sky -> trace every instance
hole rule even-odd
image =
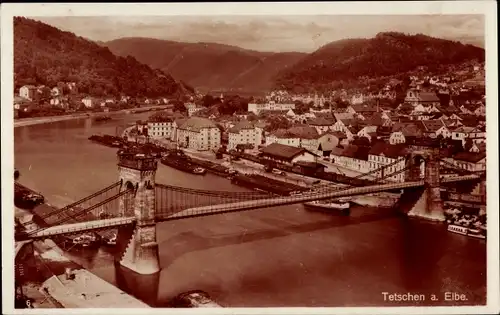
[[[394,31],[412,34],[420,33],[435,37],[458,40],[484,47],[484,17],[480,15],[360,15],[313,15],[291,16],[247,16],[128,16],[64,17],[35,17],[35,19],[95,41],[106,41],[126,37],[145,37],[185,42],[212,42],[237,46],[251,50],[282,52],[286,51],[311,52],[332,41],[348,38],[370,38],[383,31]]]

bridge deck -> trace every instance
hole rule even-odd
[[[336,190],[329,192],[324,192],[320,193],[316,192],[305,193],[299,196],[292,196],[269,198],[257,200],[236,202],[224,204],[197,207],[184,210],[169,216],[157,218],[160,220],[168,220],[185,217],[201,215],[210,213],[211,214],[219,212],[239,211],[276,206],[286,205],[307,202],[317,200],[336,198],[387,191],[397,189],[411,188],[424,186],[424,180],[416,181],[400,183],[393,183],[367,186]],[[442,179],[442,182],[451,182],[475,179],[479,177],[476,175],[469,175],[465,176],[458,176]]]
[[[100,220],[90,221],[68,224],[59,225],[50,227],[47,228],[29,235],[28,238],[31,239],[38,239],[58,235],[68,234],[89,231],[105,228],[110,228],[134,223],[136,219],[135,217],[120,217],[118,218],[104,219]]]

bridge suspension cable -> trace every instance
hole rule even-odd
[[[405,159],[406,158],[402,157],[391,163],[390,164],[384,165],[378,168],[365,173],[360,174],[351,178],[353,183],[349,184],[345,184],[345,185],[350,186],[356,186],[356,180],[360,180],[363,177],[378,173],[379,172],[384,173],[383,171],[405,160]],[[320,189],[323,188],[332,187],[336,187],[336,184],[332,185],[331,183],[320,185],[316,187]],[[378,182],[379,180],[383,178],[383,179],[394,176],[395,175],[388,176],[385,173],[383,177],[379,177],[372,181],[374,183]],[[408,167],[403,168],[406,170],[407,168]]]
[[[476,172],[469,170],[454,164],[446,160],[442,159],[439,161],[442,162],[443,166],[447,168],[455,170],[460,174],[460,173],[465,175],[466,174],[472,174]]]
[[[129,189],[119,193],[100,202],[87,208],[83,208],[83,209],[78,211],[71,216],[63,219],[57,222],[56,222],[50,226],[43,227],[36,230],[31,231],[27,233],[28,237],[40,232],[52,226],[62,225],[63,224],[67,222],[72,220],[76,220],[80,217],[91,211],[104,205],[125,195],[133,192],[135,190],[131,189]]]
[[[108,186],[94,193],[79,200],[75,202],[65,206],[62,208],[56,209],[44,215],[39,217],[39,219],[44,220],[52,216],[57,215],[64,213],[67,217],[67,210],[73,208],[98,196],[106,193],[122,184],[121,180]],[[33,219],[29,221],[22,224],[27,225],[33,223],[34,223]]]

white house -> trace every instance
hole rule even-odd
[[[324,133],[330,130],[333,126],[334,122],[331,120],[321,117],[317,117],[319,118],[314,118],[307,121],[307,124],[313,127],[317,130],[318,134]]]
[[[486,108],[484,104],[480,104],[476,109],[474,112],[475,115],[480,116],[486,116]]]
[[[168,118],[156,118],[158,119],[150,120],[147,122],[148,134],[151,138],[166,138],[171,139],[172,135],[173,128],[173,124],[172,119]]]
[[[177,127],[176,139],[179,146],[199,151],[216,150],[221,146],[221,133],[219,127],[212,121],[208,119],[200,117],[190,117]]]
[[[300,147],[300,138],[295,134],[285,129],[280,129],[273,132],[266,136],[265,144],[268,146],[273,143],[279,143],[279,144],[291,146],[296,147]]]
[[[88,96],[81,100],[85,107],[89,108],[93,108],[91,107],[96,106],[96,99],[92,97]]]
[[[186,107],[188,114],[189,118],[190,117],[195,113],[199,111],[204,109],[204,107],[198,106],[194,103],[187,103],[183,105]]]
[[[452,132],[451,137],[454,140],[461,140],[463,145],[467,139],[471,139],[474,143],[486,142],[486,132],[481,129],[477,127],[472,127],[462,126],[457,128]]]
[[[376,177],[381,177],[387,174],[396,172],[402,170],[406,167],[406,162],[405,158],[407,151],[407,147],[403,144],[391,145],[384,142],[378,142],[370,148],[368,155],[368,160],[371,170],[375,170],[381,167],[392,163],[398,160],[401,161],[391,166],[384,170],[384,174],[381,172],[376,172]],[[402,172],[386,179],[399,182],[404,182],[405,176],[404,172]],[[423,176],[423,167],[421,170]]]
[[[471,152],[460,152],[456,154],[451,158],[444,158],[449,162],[455,165],[460,168],[474,172],[486,171],[486,151],[477,153]]]
[[[37,87],[33,85],[24,85],[26,86],[22,86],[19,90],[19,96],[29,100],[33,100],[37,91]]]
[[[365,137],[369,139],[370,140],[372,139],[374,132],[376,135],[377,130],[377,126],[365,126],[360,130],[358,131],[357,136],[360,137]]]
[[[54,98],[55,97],[63,95],[63,92],[61,88],[59,87],[55,87],[51,89],[51,94]]]
[[[298,162],[316,162],[318,157],[317,155],[311,152],[306,149],[292,146],[285,145],[278,143],[273,143],[261,149],[260,155],[265,159],[270,161],[283,163],[287,164],[292,165]]]
[[[238,144],[247,144],[252,145],[255,149],[261,144],[260,139],[260,133],[253,125],[253,124],[247,121],[243,121],[236,123],[233,127],[228,130],[228,144],[227,149],[230,150],[236,149]]]
[[[252,112],[258,115],[261,111],[265,110],[280,111],[288,111],[291,109],[295,109],[295,104],[293,103],[277,103],[274,101],[270,101],[267,103],[260,104],[254,103],[249,103],[247,109],[248,107],[248,112]]]

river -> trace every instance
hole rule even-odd
[[[140,277],[113,264],[112,253],[107,250],[72,252],[71,258],[97,275],[154,306],[163,306],[168,299],[181,292],[194,289],[205,290],[221,304],[228,307],[359,306],[448,305],[478,305],[486,303],[486,242],[447,232],[444,225],[401,217],[388,210],[372,208],[353,207],[351,217],[333,217],[325,214],[306,212],[301,205],[294,205],[161,223],[157,227],[157,240],[159,244],[161,271],[158,275]],[[87,138],[93,134],[114,134],[126,125],[148,117],[151,113],[118,116],[112,121],[96,123],[88,118],[15,128],[15,166],[22,173],[19,182],[42,193],[51,204],[62,207],[117,181],[116,150],[90,142]],[[156,177],[157,183],[204,189],[241,191],[245,189],[233,185],[226,179],[208,174],[202,177],[183,173],[160,164]],[[384,293],[420,293],[426,295],[426,300],[418,303],[384,301]],[[464,293],[468,301],[444,301],[444,292]],[[430,301],[431,294],[436,294],[438,301]]]

